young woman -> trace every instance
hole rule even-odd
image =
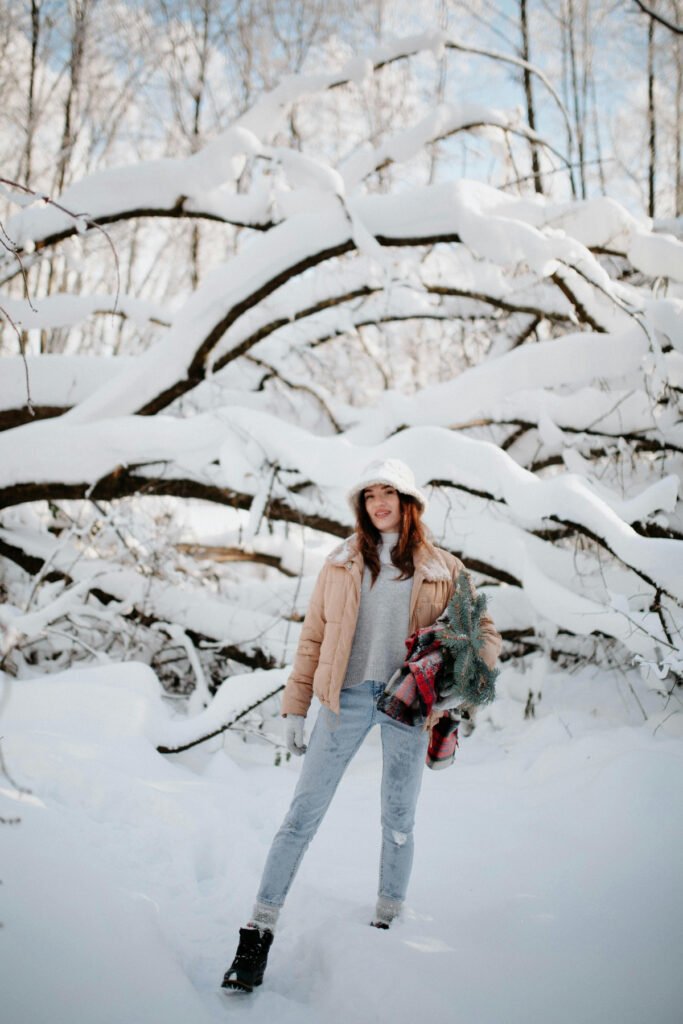
[[[387,929],[400,912],[405,897],[413,859],[413,821],[429,739],[428,730],[403,724],[377,710],[376,703],[390,677],[406,658],[405,638],[418,628],[431,625],[445,609],[463,563],[429,541],[421,520],[427,504],[408,466],[396,458],[370,463],[348,497],[356,516],[356,532],[329,556],[318,578],[302,628],[292,673],[283,692],[282,713],[286,718],[286,743],[293,755],[306,755],[292,803],[267,857],[252,917],[241,933],[237,953],[224,978],[222,987],[249,990],[261,983],[277,919],[302,858],[325,813],[348,764],[375,723],[381,728],[383,767],[381,789],[382,841],[377,904],[373,926]],[[485,660],[492,668],[500,651],[500,638],[489,618],[485,618]],[[322,704],[307,748],[304,742],[304,720],[314,694]]]

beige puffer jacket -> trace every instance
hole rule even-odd
[[[282,714],[306,715],[314,693],[323,705],[339,714],[339,697],[349,659],[359,611],[363,563],[354,534],[330,554],[318,577],[303,624],[292,672],[285,686],[282,703]],[[414,557],[415,568],[410,604],[408,636],[415,630],[432,624],[444,610],[453,592],[454,582],[464,567],[462,562],[450,553],[427,542],[420,546]],[[486,645],[481,655],[490,667],[494,666],[501,649],[501,638],[489,617],[485,616]]]

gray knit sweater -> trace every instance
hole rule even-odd
[[[398,538],[398,533],[383,533],[383,542],[379,550],[381,567],[379,576],[371,588],[371,574],[366,566],[363,573],[359,613],[350,656],[343,687],[351,687],[370,679],[386,683],[397,668],[401,667],[406,655],[405,639],[408,633],[410,602],[413,579],[399,580],[400,572],[391,562],[391,550]]]

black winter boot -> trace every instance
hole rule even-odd
[[[225,972],[221,987],[249,992],[262,983],[270,947],[273,941],[273,933],[268,930],[261,930],[257,928],[241,928],[239,944],[233,961],[229,969]]]

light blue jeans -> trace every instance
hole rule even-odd
[[[273,841],[264,869],[257,897],[258,902],[280,908],[283,904],[304,854],[327,810],[345,770],[371,728],[378,723],[381,729],[383,764],[381,791],[382,840],[378,896],[400,903],[405,897],[413,860],[413,825],[429,736],[423,729],[399,723],[376,709],[376,702],[385,684],[369,680],[340,692],[340,716],[321,706],[310,740],[293,800],[282,824]]]

